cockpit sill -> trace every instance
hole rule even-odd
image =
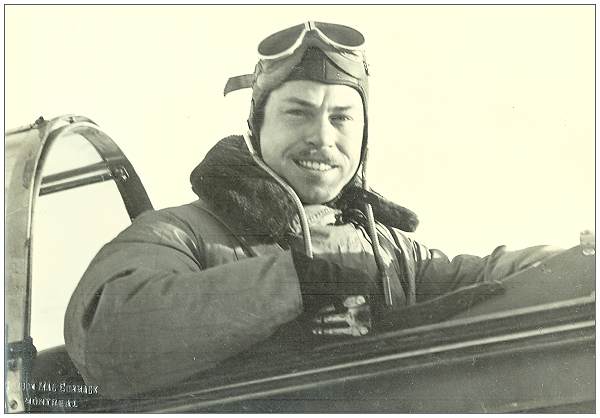
[[[247,355],[232,360],[209,372],[171,388],[118,400],[82,399],[80,409],[91,412],[128,411],[142,412],[227,411],[248,411],[247,407],[240,406],[245,402],[263,399],[265,403],[282,396],[289,403],[299,402],[298,393],[341,385],[349,385],[353,381],[368,380],[385,375],[407,376],[423,371],[433,376],[442,368],[463,365],[463,373],[467,372],[469,366],[488,358],[502,357],[531,356],[542,351],[565,350],[570,353],[574,347],[586,347],[593,352],[595,343],[595,295],[586,297],[515,310],[450,321],[356,339],[343,339],[310,348],[300,347],[283,352]]]

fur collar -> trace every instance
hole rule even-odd
[[[294,231],[293,222],[297,215],[297,210],[292,200],[271,177],[254,162],[241,136],[229,136],[219,142],[209,151],[204,159],[193,171],[190,178],[193,191],[215,211],[217,215],[229,225],[233,232],[245,237],[252,237],[261,242],[278,242]],[[359,179],[355,178],[343,191],[338,198],[328,204],[347,213],[355,209],[361,210],[366,202],[371,203],[376,220],[388,226],[411,232],[415,230],[418,224],[417,216],[411,211],[390,201],[371,191],[367,192],[359,186]]]

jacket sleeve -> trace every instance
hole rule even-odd
[[[505,246],[499,246],[488,256],[482,257],[471,255],[459,255],[450,260],[441,250],[430,249],[412,239],[413,261],[415,265],[415,278],[417,302],[425,301],[442,295],[462,287],[482,282],[499,281],[515,273],[535,265],[539,262],[558,253],[563,250],[550,246],[536,246],[514,251],[507,251]]]
[[[211,367],[223,360],[247,349],[254,344],[269,337],[281,325],[296,318],[302,311],[300,289],[290,253],[286,252],[271,256],[254,257],[207,268],[205,243],[197,238],[187,223],[170,213],[161,211],[146,213],[137,218],[132,225],[101,249],[88,268],[71,298],[65,317],[65,342],[69,354],[88,384],[97,384],[103,396],[117,398],[170,385]]]
[[[401,250],[406,269],[407,281],[414,281],[416,290],[416,302],[423,302],[451,292],[462,287],[484,282],[501,280],[515,273],[532,266],[556,254],[564,250],[551,246],[536,246],[514,251],[507,251],[506,246],[499,246],[490,255],[483,257],[471,255],[458,255],[451,260],[440,250],[428,248],[424,245],[408,237],[398,230],[393,229],[394,238]]]

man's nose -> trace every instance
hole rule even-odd
[[[307,137],[307,142],[316,147],[317,148],[322,148],[333,147],[335,144],[335,134],[334,127],[331,122],[328,116],[321,116],[313,119],[313,120],[309,135]]]

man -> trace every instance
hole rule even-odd
[[[427,249],[401,232],[415,230],[418,218],[411,211],[384,199],[369,189],[366,179],[368,132],[368,68],[362,48],[365,39],[357,30],[341,25],[313,22],[285,29],[263,40],[259,47],[260,58],[253,75],[231,78],[225,92],[247,87],[253,88],[248,135],[223,138],[191,174],[192,187],[200,199],[190,204],[142,214],[133,224],[98,252],[72,296],[65,318],[65,339],[68,352],[88,384],[98,384],[106,396],[121,396],[168,386],[214,366],[287,329],[300,330],[296,335],[329,338],[328,334],[363,335],[377,330],[379,320],[389,313],[480,282],[484,293],[495,287],[485,286],[528,266],[549,255],[546,248],[538,247],[508,254],[501,246],[489,257],[460,256],[451,261],[440,251]],[[347,310],[358,313],[351,321],[345,315]]]

